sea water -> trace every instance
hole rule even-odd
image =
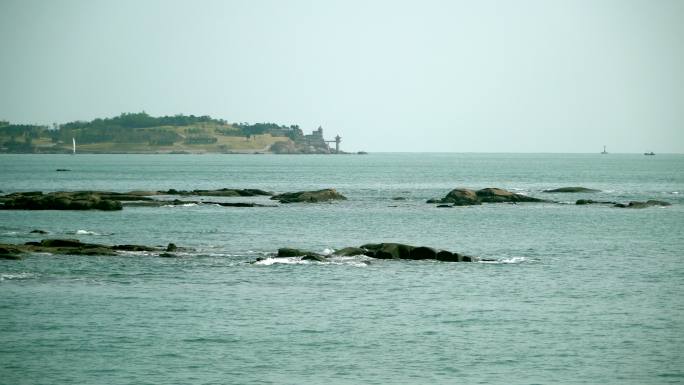
[[[201,205],[158,207],[127,207],[122,211],[0,211],[0,243],[20,243],[48,238],[75,238],[92,243],[162,245],[172,242],[189,249],[173,260],[139,252],[105,257],[33,254],[20,261],[0,260],[0,384],[453,384],[457,383],[530,384],[651,384],[684,382],[684,155],[441,154],[372,154],[335,156],[237,155],[0,155],[0,189],[5,193],[20,191],[106,190],[110,191],[235,188],[257,188],[278,192],[336,188],[348,201],[244,208]],[[487,263],[375,260],[364,257],[335,258],[326,263],[270,258],[280,246],[323,252],[369,242],[398,242],[435,247],[495,260]],[[455,187],[496,187],[551,200],[557,203],[490,204],[442,209],[424,201],[443,196]],[[653,199],[669,201],[673,206],[623,210],[606,205],[576,206],[574,201],[582,198],[622,202]],[[541,190],[565,186],[582,186],[602,190],[596,193],[548,194]],[[267,197],[227,198],[227,200],[273,204]],[[48,231],[47,235],[29,233],[34,229]]]

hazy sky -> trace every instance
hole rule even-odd
[[[377,151],[511,152],[599,152],[606,143],[610,152],[684,152],[684,0],[503,1],[64,1],[0,0],[0,119],[24,123],[45,123],[87,120],[143,110],[153,115],[183,114],[208,115],[236,122],[273,122],[300,125],[306,132],[322,124],[327,136],[342,135],[342,149]]]

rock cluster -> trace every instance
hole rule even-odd
[[[258,189],[237,189],[221,188],[223,189],[209,190],[191,190],[193,191],[171,189],[164,191],[158,191],[159,194],[177,195],[188,196],[186,195],[201,196],[209,196],[232,197],[241,197],[264,196],[270,196],[275,195],[271,192]]]
[[[669,206],[672,204],[664,201],[654,200],[649,200],[644,202],[640,201],[631,201],[628,203],[619,203],[611,201],[596,201],[588,199],[580,199],[576,201],[576,205],[602,204],[613,205],[613,207],[622,208],[634,208],[638,209],[652,207],[662,207]]]
[[[672,204],[664,201],[654,200],[649,200],[645,202],[637,201],[632,201],[627,204],[623,204],[619,203],[615,204],[615,207],[624,208],[644,208],[656,206],[669,206]]]
[[[372,258],[381,259],[427,260],[435,260],[447,262],[463,262],[490,261],[486,259],[481,259],[477,257],[465,255],[445,250],[440,250],[429,247],[421,246],[415,246],[398,243],[380,243],[376,244],[365,244],[358,247],[348,247],[335,251],[329,256],[309,251],[291,248],[279,248],[276,258],[300,257],[304,260],[326,261],[329,257],[350,256],[364,255]]]
[[[543,190],[543,192],[548,193],[589,193],[600,192],[600,190],[582,187],[562,187],[560,188]]]
[[[114,197],[112,193],[102,193],[90,191],[79,191],[75,192],[57,192],[44,194],[41,192],[33,192],[15,193],[3,196],[0,200],[3,204],[0,209],[18,210],[98,210],[109,211],[122,210],[121,200],[127,200],[128,197],[124,195]],[[136,201],[142,197],[135,197]]]
[[[485,188],[477,191],[464,188],[456,188],[448,193],[444,198],[438,199],[431,199],[426,202],[428,203],[451,204],[454,206],[458,206],[479,205],[483,203],[496,203],[509,202],[513,203],[524,202],[543,202],[544,200],[514,193],[500,188]]]
[[[34,252],[44,252],[53,254],[76,255],[109,256],[118,255],[118,251],[153,252],[165,252],[178,250],[178,247],[172,243],[165,248],[126,244],[120,245],[108,245],[89,243],[83,243],[76,239],[45,239],[39,242],[27,242],[22,245],[4,244],[0,244],[0,259],[21,259],[22,254]]]

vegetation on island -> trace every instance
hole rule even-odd
[[[155,117],[143,112],[137,113],[124,113],[111,118],[98,118],[91,121],[75,121],[62,124],[44,125],[16,124],[0,120],[0,153],[72,153],[72,138],[76,143],[78,153],[244,153],[265,152],[288,153],[331,153],[323,138],[321,128],[310,135],[305,135],[298,125],[281,125],[274,123],[229,123],[225,120],[213,118],[209,116],[181,115]]]

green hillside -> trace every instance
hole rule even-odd
[[[243,153],[268,152],[274,144],[280,142],[275,148],[301,148],[298,138],[303,137],[298,126],[282,126],[272,123],[228,123],[224,120],[204,116],[184,115],[153,117],[145,113],[125,113],[112,118],[98,119],[89,122],[77,121],[51,126],[12,124],[6,121],[0,121],[0,153],[68,153],[72,151],[72,137],[76,142],[76,153]]]

